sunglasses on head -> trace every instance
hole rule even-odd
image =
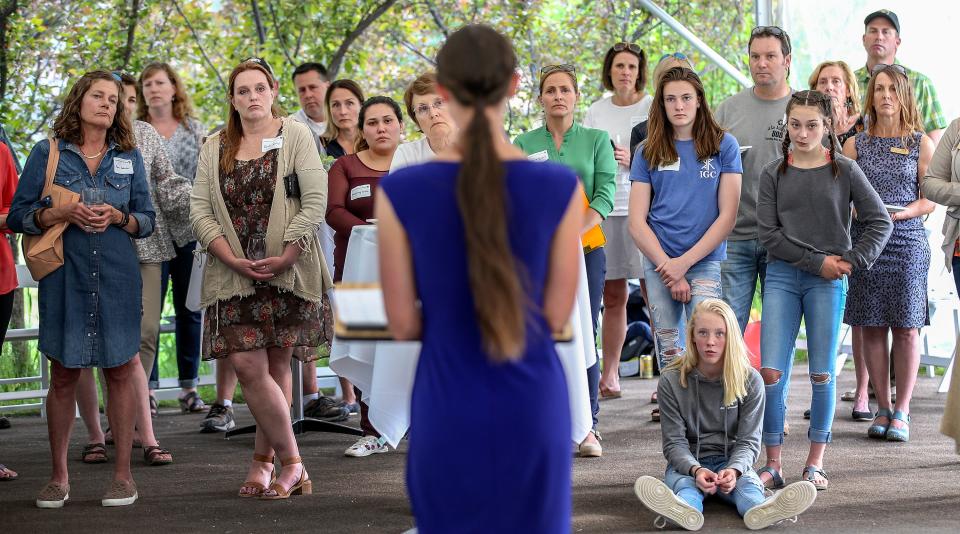
[[[902,65],[896,64],[887,64],[879,63],[874,66],[871,72],[872,77],[873,76],[887,68],[890,68],[902,75],[906,77],[907,73],[906,69]]]
[[[576,74],[576,67],[572,64],[557,64],[555,65],[550,65],[544,66],[541,70],[541,76],[545,76],[552,73],[557,72],[565,72],[569,73]]]
[[[780,37],[786,35],[786,33],[780,27],[776,26],[756,26],[751,32],[751,36],[756,37],[756,36],[769,35]]]
[[[684,54],[680,52],[676,52],[672,53],[667,53],[660,57],[658,63],[663,61],[669,58],[673,58],[680,61],[690,61],[689,57]]]
[[[625,50],[628,50],[638,55],[644,54],[643,53],[642,49],[637,45],[633,43],[620,42],[614,45],[613,48],[614,52],[621,52]]]
[[[263,59],[255,56],[244,59],[241,63],[247,63],[251,62],[256,64],[262,67],[269,73],[272,78],[273,72],[269,64]]]

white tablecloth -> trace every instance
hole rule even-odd
[[[410,422],[410,401],[420,347],[420,342],[399,342],[389,341],[367,342],[335,339],[332,347],[329,366],[338,374],[348,379],[363,392],[364,401],[368,404],[370,422],[392,446],[396,447],[408,429]],[[576,304],[571,316],[574,337],[572,342],[556,344],[568,386],[572,424],[572,441],[579,444],[587,435],[592,423],[585,369],[596,362],[584,261],[580,255],[580,273]],[[344,265],[343,282],[379,282],[376,225],[355,226],[350,238]]]

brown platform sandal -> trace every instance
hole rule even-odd
[[[241,487],[238,496],[242,498],[257,498],[262,496],[267,489],[268,488],[261,483],[256,481],[245,481]],[[254,461],[274,465],[274,457],[257,454],[253,454]],[[275,473],[272,474],[270,484],[272,485],[275,480]],[[245,492],[244,490],[253,490]]]
[[[260,499],[269,500],[287,499],[291,495],[307,495],[312,494],[312,481],[310,480],[305,468],[302,468],[300,477],[296,483],[287,490],[278,482],[271,483],[270,488],[260,495]],[[296,464],[302,464],[302,460],[300,456],[293,457],[281,460],[281,466],[286,466]]]

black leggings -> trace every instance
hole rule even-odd
[[[0,296],[0,343],[2,343],[5,337],[12,314],[14,298],[14,290]]]

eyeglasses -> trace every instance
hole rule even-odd
[[[690,61],[689,57],[684,54],[680,52],[676,52],[672,53],[668,53],[661,56],[657,63],[659,63],[669,58],[673,58],[680,61]]]
[[[122,82],[122,75],[123,73],[119,71],[112,71],[111,74],[114,79],[118,82]]]
[[[430,115],[433,110],[441,110],[445,108],[445,101],[437,97],[432,104],[421,104],[414,110],[416,117],[426,117]]]
[[[614,52],[621,52],[625,50],[628,50],[638,55],[643,55],[643,50],[639,46],[633,43],[620,42],[620,43],[615,44],[612,48]]]
[[[897,64],[887,64],[879,63],[874,66],[871,72],[871,76],[874,76],[885,69],[890,68],[902,75],[906,77],[907,73],[906,68],[901,65]]]
[[[556,72],[565,72],[570,73],[576,75],[576,67],[572,64],[558,64],[554,65],[550,65],[544,66],[541,70],[541,77],[543,77]]]

